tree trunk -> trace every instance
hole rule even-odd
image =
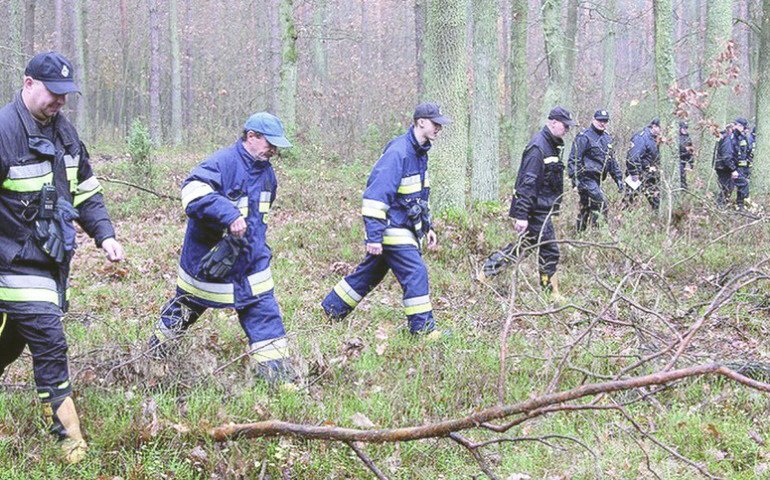
[[[732,0],[713,0],[708,3],[707,22],[707,35],[705,63],[705,76],[707,77],[716,69],[721,69],[716,59],[725,49],[732,32]],[[721,130],[727,122],[727,106],[728,92],[727,88],[721,86],[711,89],[710,103],[706,112],[706,118],[716,123]],[[701,152],[712,152],[716,141],[714,137],[710,135],[703,139]],[[704,177],[710,174],[711,164],[707,161],[701,161],[699,171]]]
[[[675,71],[673,49],[673,13],[671,0],[655,0],[653,4],[655,43],[656,102],[656,113],[663,121],[670,120],[672,109],[667,90],[675,83]],[[661,125],[664,129],[669,125]]]
[[[466,35],[468,0],[428,0],[425,51],[425,73],[426,99],[437,102],[441,105],[442,111],[454,118],[454,123],[446,128],[431,151],[431,182],[433,203],[438,211],[454,210],[459,211],[465,209],[465,193],[468,145],[468,123]]]
[[[183,45],[184,45],[183,66],[184,75],[183,100],[183,106],[182,113],[183,125],[189,125],[192,120],[191,114],[194,105],[193,84],[193,49],[192,26],[193,17],[192,12],[192,4],[191,0],[183,0],[184,10]]]
[[[54,0],[54,49],[59,52],[63,52],[63,38],[62,31],[63,33],[64,15],[64,0]]]
[[[74,36],[76,53],[75,70],[75,78],[82,94],[77,98],[76,111],[76,123],[80,137],[84,139],[89,139],[91,130],[89,110],[89,90],[88,92],[89,77],[86,66],[86,29],[84,23],[84,0],[73,0],[73,9],[74,13],[73,22],[74,27],[73,32]]]
[[[511,165],[516,175],[520,163],[518,160],[521,156],[529,137],[529,129],[528,108],[531,101],[528,85],[527,40],[528,0],[513,0],[512,7],[511,34],[511,51],[510,55],[511,69],[511,136],[510,149]]]
[[[182,126],[182,77],[181,73],[182,65],[179,36],[178,19],[178,0],[169,0],[169,26],[171,50],[171,127],[170,136],[174,146],[178,146],[182,144],[183,139]]]
[[[473,106],[470,131],[472,150],[471,199],[477,201],[497,201],[499,192],[499,101],[497,76],[498,68],[498,40],[497,23],[499,0],[474,0],[473,7],[474,84],[473,89]]]
[[[607,17],[610,21],[606,21],[606,32],[602,41],[603,51],[602,92],[602,108],[609,110],[613,114],[617,114],[615,107],[616,100],[615,95],[616,61],[616,37],[618,25],[616,21],[617,15],[617,0],[607,0],[606,7]]]
[[[544,118],[554,106],[564,104],[566,98],[564,86],[565,62],[565,39],[561,25],[562,0],[541,0],[541,7],[546,59],[548,70],[548,77],[546,91],[543,100],[542,110]]]
[[[23,71],[26,59],[23,53],[22,14],[23,5],[21,0],[11,0],[8,13],[10,27],[4,37],[8,46],[9,63],[12,68],[9,68],[7,74],[0,77],[0,86],[2,86],[2,97],[4,101],[8,100],[15,91],[21,87]]]
[[[23,51],[25,56],[29,59],[35,54],[35,24],[36,4],[36,0],[25,0],[23,36]]]
[[[428,0],[416,0],[414,9],[415,15],[415,39],[417,96],[420,101],[425,100],[425,63],[423,49],[425,34],[426,20],[427,4]]]
[[[296,119],[297,71],[297,59],[298,55],[296,43],[297,39],[297,33],[295,27],[293,0],[280,0],[280,17],[282,50],[280,76],[280,102],[279,115],[290,134],[297,129]]]
[[[770,122],[770,55],[766,54],[770,51],[770,0],[763,0],[763,9],[760,25],[761,30],[759,43],[759,52],[766,52],[758,57],[758,74],[756,94],[757,114],[757,142],[753,165],[752,188],[756,194],[767,194],[770,189],[770,182],[767,177],[770,170]]]
[[[574,87],[576,83],[574,80],[576,72],[575,68],[577,52],[578,16],[578,0],[566,0],[567,4],[567,13],[564,44],[564,104],[572,109]]]
[[[270,44],[269,55],[271,68],[270,73],[271,81],[268,87],[268,108],[271,113],[276,114],[280,108],[280,86],[282,47],[281,40],[282,36],[281,31],[281,23],[280,16],[281,0],[270,0],[268,14],[270,25],[269,46]]]
[[[160,77],[160,21],[159,0],[148,0],[149,18],[150,51],[149,100],[149,127],[151,140],[155,146],[159,146],[162,141],[160,99],[160,90],[161,86]]]

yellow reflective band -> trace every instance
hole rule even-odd
[[[78,206],[96,194],[102,192],[103,189],[100,185],[98,188],[92,191],[88,192],[75,194],[73,198],[73,206],[77,207]]]
[[[182,188],[181,197],[182,195],[182,205],[185,210],[189,203],[196,199],[203,197],[214,192],[213,188],[209,184],[199,181],[191,181]]]
[[[336,284],[333,290],[345,303],[351,307],[355,308],[359,302],[353,299],[343,288],[340,284]]]
[[[397,191],[400,194],[407,194],[416,193],[420,191],[421,191],[421,186],[418,182],[417,184],[407,185],[408,186],[400,185]]]
[[[405,307],[405,315],[413,315],[421,313],[424,313],[432,311],[432,306],[430,302],[420,305]]]
[[[274,284],[270,267],[262,271],[249,275],[247,279],[251,287],[252,295],[257,295],[271,290],[274,288]]]
[[[0,336],[1,338],[7,319],[7,313],[3,313],[2,316],[2,322],[0,325]]]
[[[270,203],[268,202],[260,202],[259,205],[259,212],[261,213],[265,213],[269,212],[270,208]]]
[[[0,287],[0,301],[17,302],[47,302],[59,305],[59,296],[57,292],[46,289],[38,288],[10,288]]]
[[[380,210],[366,207],[362,207],[361,212],[363,216],[380,219],[386,219],[387,215],[385,211]]]
[[[383,240],[383,245],[412,245],[419,248],[415,235],[409,230],[401,228],[389,228],[384,231]]]
[[[69,380],[68,380],[64,382],[57,387],[59,389],[63,389],[67,388],[70,384]]]
[[[200,281],[188,274],[180,267],[178,271],[177,286],[184,291],[199,298],[219,303],[228,304],[234,304],[234,299],[233,288],[232,284],[226,283],[213,283]]]
[[[49,173],[42,176],[34,178],[14,179],[7,178],[3,181],[2,186],[3,189],[19,192],[31,192],[40,191],[44,184],[51,184],[53,181],[53,173]]]
[[[552,157],[547,157],[543,159],[543,162],[546,164],[555,163],[559,161],[559,157],[555,156],[550,156]]]
[[[50,393],[48,392],[39,392],[38,395],[41,399],[50,397]]]
[[[250,352],[252,357],[259,362],[264,362],[272,360],[277,360],[289,357],[288,341],[284,336],[279,338],[271,339],[253,343],[250,346]]]

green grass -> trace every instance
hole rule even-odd
[[[436,220],[441,249],[424,253],[431,277],[432,301],[440,326],[452,328],[453,336],[435,344],[412,338],[406,333],[399,286],[391,275],[344,322],[328,323],[317,305],[346,269],[353,269],[363,257],[360,198],[373,159],[345,163],[305,145],[298,154],[276,161],[280,191],[270,219],[269,242],[273,248],[276,290],[296,362],[309,386],[301,392],[270,392],[244,360],[230,362],[247,350],[246,341],[233,310],[208,311],[181,342],[174,358],[160,363],[140,357],[162,307],[172,294],[185,219],[178,201],[161,199],[118,184],[105,183],[107,202],[130,260],[121,266],[108,265],[90,241],[82,241],[74,267],[72,312],[65,318],[77,404],[91,451],[84,462],[73,468],[60,463],[56,446],[43,428],[35,402],[29,355],[12,365],[3,381],[14,386],[0,394],[0,478],[258,478],[263,470],[273,479],[286,473],[296,479],[372,478],[370,473],[345,444],[292,438],[245,440],[214,444],[207,435],[211,428],[228,423],[279,419],[312,425],[325,424],[356,428],[355,415],[364,415],[378,428],[403,427],[460,417],[497,404],[501,332],[509,311],[509,272],[484,285],[473,280],[482,259],[512,239],[505,191],[498,202],[478,204],[471,211],[443,214]],[[668,325],[621,300],[604,311],[616,285],[635,265],[637,270],[620,291],[625,297],[658,313],[683,332],[720,288],[714,280],[731,266],[748,267],[770,238],[764,223],[708,247],[695,259],[671,270],[670,266],[744,220],[713,212],[694,201],[676,204],[689,212],[670,227],[663,216],[653,217],[641,200],[634,210],[621,212],[615,192],[608,226],[576,235],[577,195],[567,193],[562,214],[555,222],[558,237],[619,246],[634,262],[612,249],[562,244],[559,276],[565,300],[636,328],[602,321],[570,355],[557,387],[560,391],[601,380],[585,371],[608,377],[671,339]],[[581,440],[599,459],[571,440],[552,439],[553,447],[534,442],[503,443],[483,450],[501,479],[522,473],[534,478],[654,478],[646,463],[662,478],[700,478],[698,473],[642,437],[615,411],[549,414],[508,431],[510,437],[562,436]],[[632,404],[627,411],[655,438],[725,478],[754,478],[768,463],[769,449],[752,439],[752,431],[766,437],[768,398],[722,380],[701,379],[682,382],[656,396],[657,401]],[[511,404],[544,393],[562,356],[596,316],[569,310],[549,316],[527,316],[514,319],[507,347],[504,401]],[[767,360],[767,285],[755,284],[713,315],[682,364],[741,358]],[[470,478],[481,473],[466,450],[447,440],[431,440],[364,447],[389,478]],[[160,153],[156,190],[177,196],[179,182],[206,153]],[[521,261],[515,311],[545,310],[551,303],[538,290],[535,255]],[[128,179],[132,169],[125,158],[96,163],[98,175]],[[487,431],[466,432],[476,442],[495,438]],[[619,402],[634,399],[635,391],[613,396]],[[661,362],[635,370],[635,374],[651,373]],[[663,280],[650,273],[662,271],[669,272]],[[501,184],[513,185],[509,174]]]

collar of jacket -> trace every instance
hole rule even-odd
[[[590,126],[590,127],[598,137],[606,133],[606,130],[601,130],[597,129],[593,123]]]
[[[410,126],[407,133],[407,137],[415,150],[419,156],[427,154],[430,149],[432,145],[430,141],[426,140],[425,144],[421,145],[418,142],[414,133],[414,126]]]
[[[542,130],[543,135],[546,140],[555,148],[560,147],[564,145],[563,139],[553,136],[549,129],[547,125],[545,125]]]
[[[269,160],[258,160],[253,157],[245,148],[241,140],[236,140],[236,150],[241,158],[245,164],[248,170],[253,170],[255,173],[259,174],[271,165]]]
[[[24,103],[22,98],[21,91],[18,91],[14,97],[14,104],[19,117],[28,137],[41,137],[43,136],[40,130],[38,122],[33,117]],[[57,131],[59,115],[58,113],[51,121],[55,131]]]

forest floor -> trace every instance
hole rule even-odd
[[[643,357],[659,351],[695,324],[722,289],[748,269],[764,271],[770,232],[762,210],[747,216],[715,209],[709,197],[681,192],[656,216],[640,201],[631,211],[622,211],[614,187],[607,188],[612,208],[608,224],[583,234],[576,234],[577,193],[567,192],[562,216],[555,221],[562,254],[558,277],[563,298],[556,302],[539,292],[535,254],[492,281],[481,283],[475,277],[485,255],[512,240],[506,202],[478,205],[471,213],[438,218],[439,251],[424,253],[430,274],[433,308],[440,327],[451,328],[453,336],[434,343],[406,334],[399,286],[391,274],[345,321],[333,323],[324,318],[318,304],[337,281],[363,258],[360,198],[372,161],[345,163],[314,150],[304,150],[274,162],[279,180],[278,197],[271,212],[268,238],[274,254],[272,269],[295,363],[304,380],[299,391],[272,391],[254,376],[246,359],[235,360],[246,351],[247,343],[233,310],[208,311],[185,338],[173,358],[155,362],[146,357],[146,343],[164,303],[172,296],[185,224],[181,203],[105,181],[106,199],[129,260],[122,264],[110,265],[89,239],[81,237],[74,268],[71,311],[64,318],[77,405],[91,451],[77,467],[64,465],[39,416],[28,353],[9,369],[0,392],[0,478],[186,479],[190,478],[341,479],[372,478],[372,474],[345,443],[287,437],[214,442],[207,432],[220,425],[269,419],[355,428],[396,428],[464,417],[485,407],[518,402],[544,393],[612,379]],[[511,441],[491,445],[482,451],[491,469],[502,479],[577,479],[702,478],[701,469],[716,477],[735,479],[766,478],[770,473],[770,396],[716,377],[698,377],[673,383],[661,391],[631,390],[601,397],[599,405],[624,404],[635,425],[615,409],[552,413],[523,423],[506,434]],[[768,328],[769,287],[760,281],[741,288],[708,317],[678,361],[677,367],[716,362],[770,361]],[[446,437],[409,442],[361,446],[389,479],[458,479],[484,478],[470,453]],[[164,154],[152,182],[134,182],[175,197],[181,180],[206,154]],[[126,158],[98,156],[94,166],[98,175],[129,180],[136,175]],[[621,378],[660,371],[672,357],[666,354],[624,373]],[[501,333],[507,321],[511,327],[501,376]],[[497,437],[479,430],[463,433],[477,442]],[[502,192],[511,192],[511,176],[504,178]],[[693,191],[706,191],[697,181]]]

